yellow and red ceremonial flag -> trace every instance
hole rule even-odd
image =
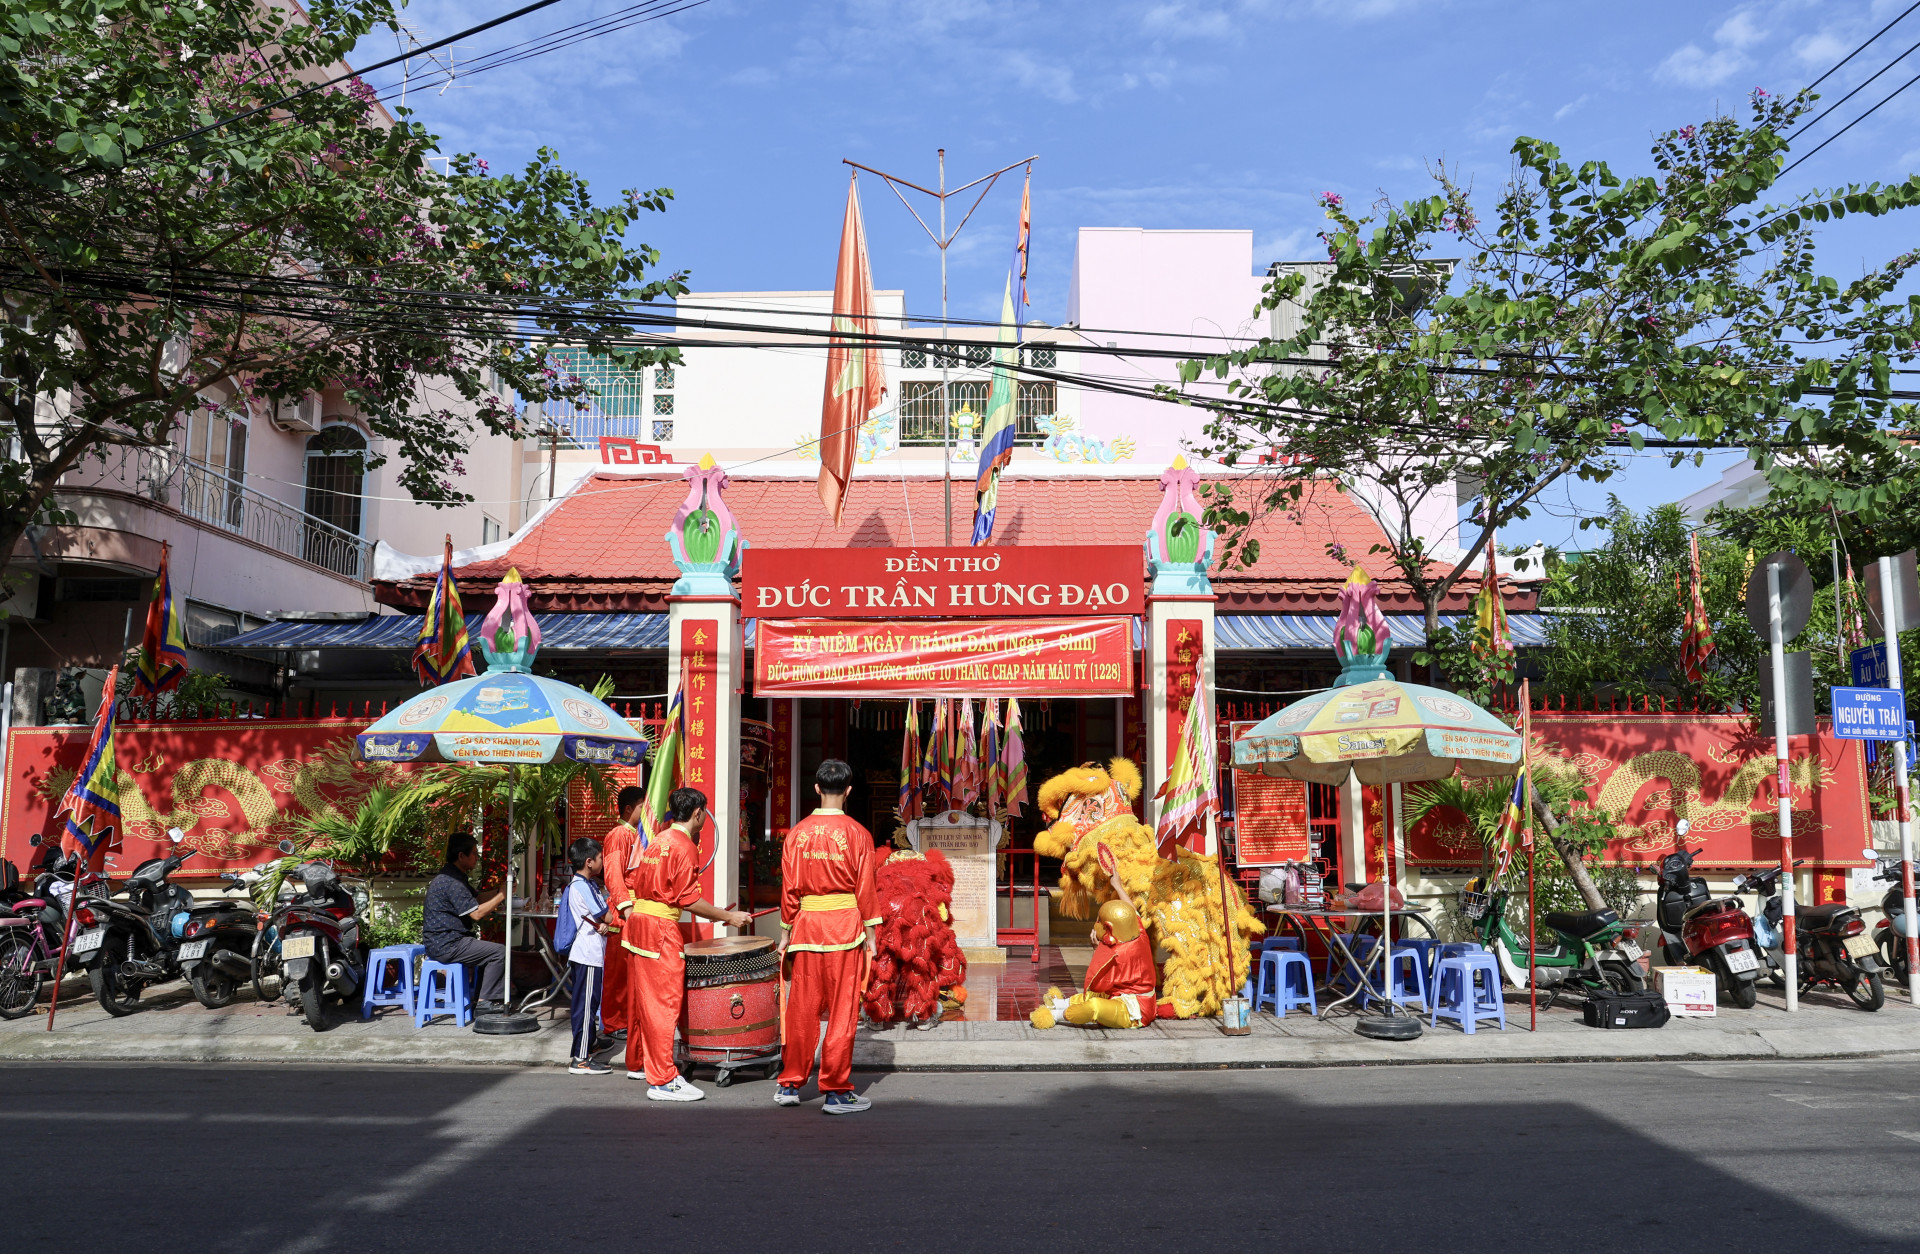
[[[1496,828],[1493,842],[1496,852],[1494,879],[1497,883],[1504,877],[1516,848],[1531,845],[1531,831],[1526,828],[1524,812],[1527,772],[1524,765],[1516,777],[1514,787]]]
[[[1476,627],[1470,651],[1492,671],[1510,676],[1515,652],[1509,631],[1507,616],[1499,585],[1495,539],[1490,532],[1484,555],[1485,567],[1476,610]]]
[[[670,701],[660,740],[649,765],[641,829],[644,836],[650,837],[672,822],[669,803],[672,792],[681,787],[685,777],[684,751],[685,742],[684,682],[676,686]]]
[[[1697,533],[1690,535],[1691,590],[1687,600],[1680,647],[1682,669],[1689,682],[1698,683],[1706,679],[1706,666],[1717,650],[1705,607]]]
[[[834,289],[819,450],[821,468],[818,480],[819,495],[835,527],[839,526],[855,460],[860,428],[884,400],[887,390],[880,347],[869,338],[878,331],[872,275],[855,181],[850,181]]]
[[[109,843],[109,837],[118,835],[121,825],[118,772],[115,749],[114,708],[119,667],[111,669],[103,687],[100,707],[84,761],[60,804],[67,818],[61,842],[63,853],[77,854],[88,867],[96,870],[106,850],[119,847],[117,839]]]
[[[1165,779],[1155,796],[1163,803],[1156,830],[1156,842],[1162,858],[1175,858],[1175,846],[1192,832],[1203,830],[1208,814],[1218,814],[1219,804],[1215,783],[1217,777],[1214,735],[1197,671],[1193,691]]]
[[[137,660],[133,686],[134,696],[152,697],[177,687],[188,671],[187,642],[178,603],[171,590],[169,562],[170,546],[163,546],[159,567],[148,609],[140,652]]]
[[[443,560],[412,656],[414,670],[424,686],[435,686],[476,674],[461,599],[453,576],[451,539],[449,534],[444,541]]]

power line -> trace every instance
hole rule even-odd
[[[1920,0],[1915,2],[1831,67],[1805,89],[1810,91],[1817,87],[1827,79],[1916,9],[1920,9]]]
[[[1890,70],[1920,47],[1920,42],[1916,42],[1819,114],[1801,125],[1787,139],[1788,144],[1802,135]]]
[[[1781,171],[1780,178],[1788,173],[1849,131],[1920,80],[1920,74],[1900,86],[1825,140],[1792,162]]]

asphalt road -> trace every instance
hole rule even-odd
[[[1501,1065],[1212,1072],[856,1076],[876,1106],[865,1115],[822,1119],[817,1096],[800,1109],[773,1108],[769,1083],[742,1081],[696,1105],[657,1105],[622,1075],[578,1079],[554,1070],[23,1064],[0,1066],[0,1174],[8,1194],[7,1243],[13,1249],[250,1252],[700,1249],[704,1251],[1015,1250],[1608,1251],[1920,1251],[1920,1065],[1879,1061],[1843,1063]]]

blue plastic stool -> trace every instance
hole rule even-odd
[[[1256,1012],[1269,1003],[1277,1017],[1285,1017],[1288,1010],[1304,1004],[1317,1016],[1317,1005],[1311,965],[1304,953],[1282,948],[1272,948],[1261,954],[1257,983],[1258,990],[1253,1007]],[[1300,992],[1293,991],[1294,982],[1290,977],[1297,974]]]
[[[416,943],[378,948],[370,953],[363,989],[361,1016],[363,1020],[369,1019],[375,1006],[401,1006],[409,1015],[414,1012],[416,999],[414,985],[414,966],[416,959],[424,959],[424,946]],[[389,976],[397,965],[397,973],[391,989],[386,987]]]
[[[1431,937],[1408,937],[1395,940],[1395,950],[1408,949],[1418,950],[1420,957],[1420,963],[1427,987],[1432,987],[1435,960],[1434,952],[1443,943]]]
[[[1352,955],[1350,960],[1343,960],[1337,946],[1330,945],[1327,961],[1328,979],[1330,989],[1344,993],[1358,990],[1363,982],[1363,973],[1377,943],[1377,938],[1370,935],[1349,936],[1347,943]],[[1369,986],[1366,997],[1373,998],[1375,990]],[[1371,986],[1371,979],[1365,979],[1365,983]],[[1340,970],[1334,970],[1337,963]]]
[[[1429,989],[1422,953],[1416,946],[1396,943],[1390,951],[1387,980],[1387,998],[1395,1005],[1404,1006],[1411,1002],[1416,1004],[1421,1011],[1430,1008]]]
[[[1428,972],[1429,987],[1434,988],[1437,983],[1438,962],[1449,957],[1456,957],[1471,953],[1485,952],[1484,947],[1477,942],[1446,942],[1435,945],[1429,957]]]
[[[1438,966],[1430,1025],[1436,1025],[1440,1016],[1457,1020],[1465,1034],[1473,1034],[1480,1020],[1496,1020],[1502,1032],[1506,1027],[1500,970],[1495,955],[1483,951],[1442,958]],[[1483,988],[1478,978],[1482,973],[1486,978]]]
[[[1258,951],[1264,954],[1267,950],[1276,949],[1300,951],[1301,947],[1300,937],[1292,936],[1278,936],[1264,938],[1257,947]]]
[[[464,1026],[471,1021],[472,1015],[466,996],[464,967],[459,964],[446,964],[423,958],[420,967],[414,1015],[416,1027],[424,1027],[430,1019],[443,1014],[455,1015],[457,1025]]]

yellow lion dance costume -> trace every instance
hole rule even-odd
[[[1037,852],[1062,861],[1061,912],[1072,918],[1093,918],[1101,902],[1116,899],[1097,855],[1102,844],[1111,851],[1120,880],[1135,901],[1154,941],[1166,955],[1159,996],[1180,1018],[1217,1016],[1224,998],[1240,991],[1230,981],[1223,927],[1221,874],[1216,860],[1180,847],[1174,860],[1160,858],[1153,830],[1136,820],[1130,805],[1143,789],[1140,771],[1131,761],[1116,756],[1104,768],[1091,762],[1052,777],[1039,790],[1038,805],[1053,824],[1034,838]],[[1233,971],[1243,982],[1249,974],[1249,936],[1265,931],[1236,884],[1228,882],[1226,896],[1235,917]]]

